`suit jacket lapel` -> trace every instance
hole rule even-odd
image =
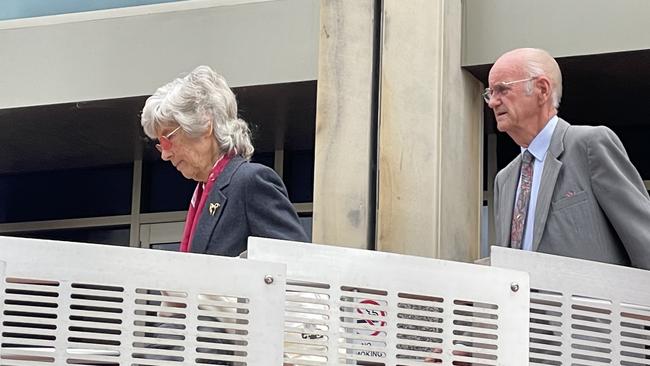
[[[536,207],[532,247],[533,251],[537,251],[544,231],[547,220],[551,202],[557,179],[563,163],[559,159],[564,151],[564,136],[570,125],[566,121],[559,119],[552,136],[550,144],[546,156],[541,180],[536,202]]]
[[[215,182],[210,192],[204,207],[198,213],[198,221],[190,248],[191,253],[205,253],[214,233],[214,230],[220,219],[227,202],[227,196],[221,191],[230,184],[232,177],[239,166],[246,161],[240,156],[235,156],[228,163]],[[210,212],[211,203],[213,206],[213,213]]]
[[[499,241],[499,245],[510,246],[510,236],[512,217],[514,209],[514,205],[519,177],[521,162],[521,153],[517,159],[517,163],[512,165],[508,172],[503,185],[502,192],[504,192],[499,200],[503,203],[498,207],[503,207],[500,214],[502,218],[501,233],[501,240]]]
[[[212,233],[220,218],[227,200],[227,199],[214,185],[205,204],[201,211],[197,213],[199,215],[197,224],[190,249],[191,252],[196,253],[205,253],[209,244]],[[214,211],[213,209],[214,214],[210,214],[210,204],[219,206]]]

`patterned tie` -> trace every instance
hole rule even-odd
[[[527,150],[525,150],[522,157],[520,187],[519,195],[514,208],[511,227],[511,247],[517,249],[521,249],[530,198],[532,184],[533,168],[534,159],[531,153]]]

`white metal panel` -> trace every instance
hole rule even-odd
[[[248,255],[250,259],[287,263],[287,289],[285,339],[285,365],[416,365],[425,363],[439,363],[443,365],[483,365],[518,366],[526,363],[528,355],[528,277],[526,273],[483,266],[387,253],[363,250],[249,237]],[[516,283],[518,291],[511,290]]]
[[[281,264],[259,262],[240,259],[119,247],[3,237],[0,237],[0,263],[7,263],[0,285],[2,333],[0,356],[2,365],[76,364],[81,365],[189,365],[213,364],[224,365],[282,365],[282,342],[285,266]],[[264,280],[268,274],[275,280],[269,284]]]
[[[650,271],[596,262],[492,246],[491,257],[491,266],[526,271],[530,274],[531,295],[530,300],[530,365],[620,365],[633,366],[650,365],[650,294],[647,287],[650,282]]]

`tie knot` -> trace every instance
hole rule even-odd
[[[534,157],[533,156],[530,152],[529,150],[525,150],[522,157],[522,160],[524,164],[530,164],[532,161]]]

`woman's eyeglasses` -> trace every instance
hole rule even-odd
[[[169,133],[160,137],[159,139],[159,143],[155,145],[156,149],[160,152],[161,152],[162,154],[163,150],[168,150],[172,148],[172,142],[170,139],[175,133],[181,129],[181,126],[178,126],[178,127]]]

